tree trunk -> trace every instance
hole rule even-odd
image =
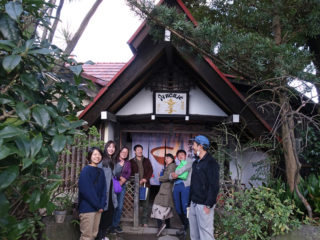
[[[292,124],[293,120],[291,116],[289,116],[291,107],[288,98],[285,94],[286,93],[280,93],[280,102],[282,109],[280,115],[281,113],[281,117],[282,125],[281,123],[282,140],[282,144],[284,153],[285,161],[287,182],[288,182],[290,189],[291,192],[293,192],[294,188],[295,177],[297,169],[296,159],[295,158],[296,154],[295,143],[291,141],[295,140],[294,139],[294,128],[290,127],[295,124]]]
[[[83,20],[79,28],[70,42],[68,43],[66,48],[64,52],[66,55],[70,55],[74,49],[78,42],[80,38],[87,26],[91,18],[94,14],[98,7],[102,2],[104,0],[97,0],[87,14]]]
[[[48,28],[46,27],[45,27],[42,33],[41,41],[44,41],[47,37],[48,32]],[[46,14],[50,17],[52,17],[53,7],[51,7],[50,9],[49,7],[48,14]],[[56,0],[50,0],[49,3],[53,5],[57,4],[56,3]],[[51,22],[51,19],[50,20]]]
[[[64,0],[60,0],[56,13],[55,19],[53,24],[49,35],[48,40],[50,44],[52,43],[55,32],[57,28],[58,24],[60,20],[60,17],[62,9],[64,4]]]

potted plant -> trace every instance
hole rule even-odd
[[[54,202],[56,206],[56,208],[54,212],[55,218],[56,223],[63,223],[67,214],[72,210],[72,200],[68,193],[60,193],[54,200]]]

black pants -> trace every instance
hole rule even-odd
[[[166,226],[166,228],[170,228],[170,218],[167,219],[166,218],[163,222],[163,220],[157,219],[157,223],[159,229],[164,221],[165,222]]]
[[[112,198],[112,186],[113,188],[112,181],[111,180],[110,192],[108,202],[108,210],[104,211],[101,216],[99,227],[99,230],[97,235],[96,240],[100,240],[104,238],[106,234],[108,229],[112,226],[113,217],[114,209]]]

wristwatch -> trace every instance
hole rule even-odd
[[[207,205],[206,208],[211,209],[211,207]]]

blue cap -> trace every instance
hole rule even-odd
[[[191,139],[191,140],[196,142],[197,144],[201,145],[206,148],[208,148],[210,144],[210,143],[207,137],[206,137],[202,135],[200,135],[196,136],[197,137]]]

